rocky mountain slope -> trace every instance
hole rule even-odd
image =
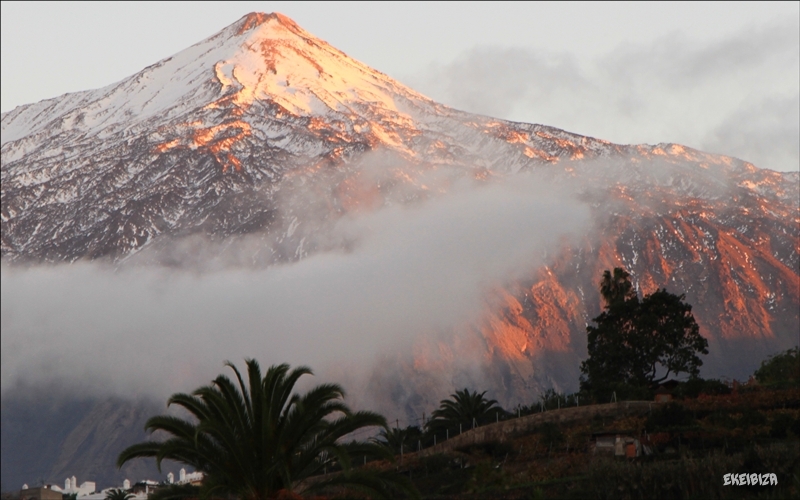
[[[747,376],[766,355],[796,344],[800,322],[800,181],[797,174],[764,170],[737,159],[707,154],[674,144],[621,146],[545,126],[511,122],[461,112],[434,102],[317,39],[280,14],[251,14],[207,39],[120,82],[16,108],[2,115],[2,235],[0,245],[5,263],[58,263],[95,259],[173,266],[206,259],[238,266],[263,266],[303,258],[332,244],[319,236],[344,215],[442,196],[461,178],[487,183],[525,174],[564,188],[592,208],[593,228],[578,244],[564,245],[549,265],[523,280],[498,285],[479,322],[460,326],[458,341],[422,340],[408,356],[398,356],[382,364],[369,390],[412,417],[437,405],[444,384],[457,385],[464,379],[452,376],[459,358],[478,357],[486,386],[505,405],[531,399],[544,387],[575,388],[578,364],[585,354],[585,325],[601,309],[596,283],[605,268],[626,266],[643,294],[661,287],[685,293],[712,351],[706,363],[709,375]],[[3,464],[11,453],[35,453],[6,445],[7,421],[3,418]],[[59,456],[72,456],[75,441],[59,435]],[[3,465],[3,483],[20,480]],[[240,251],[244,242],[258,241],[256,251]],[[67,470],[53,462],[47,475]]]
[[[2,409],[2,487],[4,492],[18,489],[24,482],[32,486],[40,482],[49,482],[63,487],[65,479],[74,475],[81,481],[96,481],[98,488],[120,486],[125,478],[134,482],[147,477],[161,477],[154,465],[143,461],[130,462],[118,470],[114,465],[120,450],[148,438],[143,426],[149,417],[163,410],[163,405],[147,400],[130,401],[118,398],[109,398],[98,400],[87,398],[64,400],[50,396],[32,400],[29,395],[16,394],[4,399]],[[163,474],[173,472],[177,476],[180,466],[174,463],[164,463]]]

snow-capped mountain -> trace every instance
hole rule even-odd
[[[679,146],[619,146],[540,125],[520,124],[459,112],[436,103],[313,37],[281,14],[250,14],[217,34],[118,83],[100,89],[76,93],[20,107],[2,115],[2,255],[7,259],[37,259],[59,261],[108,256],[119,260],[165,235],[183,236],[202,231],[217,237],[307,225],[312,221],[287,219],[287,209],[276,205],[276,192],[303,176],[327,176],[334,208],[345,212],[358,205],[397,201],[397,185],[415,188],[420,196],[429,189],[425,173],[438,168],[449,168],[454,175],[503,175],[571,159],[606,157],[622,160],[661,157],[676,164],[687,159],[732,173],[731,160],[687,151]],[[394,155],[392,163],[379,181],[369,185],[356,163],[367,150]],[[302,237],[273,249],[278,258],[300,256],[310,249],[298,247]],[[695,174],[715,186],[713,175]],[[777,174],[769,182],[782,182]]]
[[[592,210],[596,229],[576,245],[564,248],[551,265],[498,291],[478,323],[464,326],[475,342],[416,349],[413,358],[399,358],[374,377],[372,391],[397,397],[409,415],[437,406],[440,394],[429,374],[444,370],[461,349],[481,349],[494,396],[508,405],[550,386],[572,388],[586,347],[585,323],[600,311],[596,282],[604,269],[626,266],[644,294],[661,287],[685,293],[713,353],[706,364],[715,374],[747,375],[764,356],[796,344],[800,321],[800,187],[797,173],[784,174],[758,168],[738,159],[708,154],[676,144],[620,146],[541,125],[517,123],[462,112],[440,105],[319,40],[282,15],[252,13],[209,38],[116,84],[23,106],[2,114],[2,257],[9,262],[71,262],[81,259],[140,260],[160,265],[176,263],[179,243],[201,237],[211,257],[242,265],[262,265],[302,258],[329,244],[315,237],[345,214],[442,196],[459,177],[482,181],[528,174],[574,191]],[[259,240],[259,251],[238,255],[232,241]]]

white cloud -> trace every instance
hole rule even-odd
[[[478,47],[467,52],[454,62],[432,66],[408,81],[411,85],[434,99],[464,110],[518,121],[540,123],[619,143],[650,143],[673,142],[712,152],[736,156],[764,168],[787,171],[800,169],[798,138],[800,79],[800,25],[796,18],[742,31],[715,42],[694,43],[679,35],[663,37],[648,45],[623,45],[604,56],[582,61],[569,54],[518,48]]]
[[[207,272],[148,266],[130,266],[115,270],[98,263],[23,268],[4,266],[2,272],[2,393],[21,384],[36,386],[59,384],[69,393],[87,395],[165,396],[172,392],[191,390],[222,372],[222,363],[226,358],[239,364],[244,357],[256,357],[264,366],[274,363],[308,364],[324,373],[326,366],[365,362],[371,367],[375,354],[408,345],[416,334],[446,329],[471,317],[479,308],[486,288],[526,273],[542,264],[542,255],[568,235],[580,232],[588,221],[588,211],[569,196],[557,194],[534,180],[517,178],[512,182],[462,185],[447,196],[408,207],[386,208],[373,214],[341,220],[334,231],[353,242],[352,250],[321,253],[291,264],[264,269],[238,268]]]

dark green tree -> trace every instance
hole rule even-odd
[[[128,500],[134,497],[134,495],[122,489],[110,489],[106,494],[105,500]]]
[[[707,354],[708,341],[699,334],[699,328],[691,312],[692,306],[684,302],[685,296],[671,294],[662,288],[640,300],[633,290],[628,273],[616,267],[613,272],[605,271],[600,286],[601,294],[605,301],[605,308],[601,314],[592,320],[595,324],[587,327],[589,358],[581,364],[581,390],[592,394],[598,399],[606,399],[614,391],[632,396],[641,396],[650,387],[679,373],[686,373],[697,377],[702,362],[697,353]]]
[[[770,357],[766,360],[762,362],[760,368],[755,372],[754,376],[759,383],[770,388],[788,388],[800,386],[800,348],[794,347],[786,351]]]
[[[408,480],[391,471],[375,471],[352,469],[353,458],[393,458],[389,449],[371,442],[341,442],[343,437],[366,427],[386,427],[385,417],[366,411],[353,412],[343,402],[344,390],[336,384],[321,384],[302,395],[294,393],[294,386],[300,377],[312,373],[306,366],[291,370],[287,364],[271,366],[264,376],[256,360],[247,360],[247,383],[234,365],[226,363],[235,373],[236,383],[224,375],[218,376],[210,385],[199,388],[191,394],[174,394],[167,404],[180,406],[191,414],[194,422],[167,415],[151,417],[145,425],[150,432],[162,431],[170,437],[163,441],[150,441],[131,446],[120,454],[116,465],[120,467],[129,460],[140,457],[153,457],[159,467],[164,459],[175,460],[192,466],[205,474],[199,493],[201,497],[235,497],[251,500],[266,500],[288,491],[306,493],[332,487],[356,489],[374,498],[392,498],[401,490],[414,496],[415,491]],[[334,466],[343,472],[306,480]]]
[[[600,284],[600,292],[607,305],[617,304],[635,298],[636,294],[630,281],[630,275],[624,270],[616,267],[613,271],[605,270]]]
[[[397,454],[402,451],[409,452],[416,451],[418,441],[423,439],[423,431],[417,426],[409,426],[405,428],[394,428],[381,430],[378,437],[373,440],[377,443],[387,447]]]
[[[431,419],[426,425],[429,431],[433,432],[458,429],[460,423],[463,430],[471,429],[474,422],[481,424],[496,420],[495,413],[503,414],[504,412],[497,404],[497,400],[490,400],[485,397],[486,390],[482,393],[470,392],[466,387],[463,391],[458,390],[447,399],[441,401],[439,408],[432,413]]]

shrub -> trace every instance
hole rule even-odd
[[[554,446],[562,443],[565,441],[565,437],[557,424],[550,422],[548,422],[541,425],[536,431],[542,436],[542,442],[548,446]]]
[[[645,426],[649,432],[658,431],[671,431],[678,430],[695,425],[696,421],[693,417],[692,413],[679,403],[672,402],[667,404],[663,407],[655,410],[648,417]]]
[[[766,425],[767,421],[766,417],[762,413],[758,411],[753,409],[748,408],[743,411],[741,416],[738,420],[738,425],[736,426],[744,429],[749,427]]]
[[[774,417],[770,429],[770,437],[781,439],[787,437],[790,430],[791,430],[797,419],[793,418],[789,413],[781,413]]]
[[[722,381],[715,379],[703,379],[699,377],[693,377],[679,385],[676,390],[676,394],[681,397],[688,398],[697,398],[700,394],[711,395],[726,395],[731,393],[731,389]]]
[[[496,441],[489,441],[475,444],[460,448],[457,450],[473,455],[485,455],[490,456],[495,459],[504,458],[506,455],[514,452],[513,445],[509,443]]]
[[[737,426],[737,421],[731,416],[729,412],[725,411],[720,411],[710,414],[705,420],[710,424],[715,426],[719,426],[723,427],[727,429],[733,429]]]
[[[421,464],[429,474],[437,474],[451,467],[451,458],[443,454],[436,454],[424,458],[421,460]]]

